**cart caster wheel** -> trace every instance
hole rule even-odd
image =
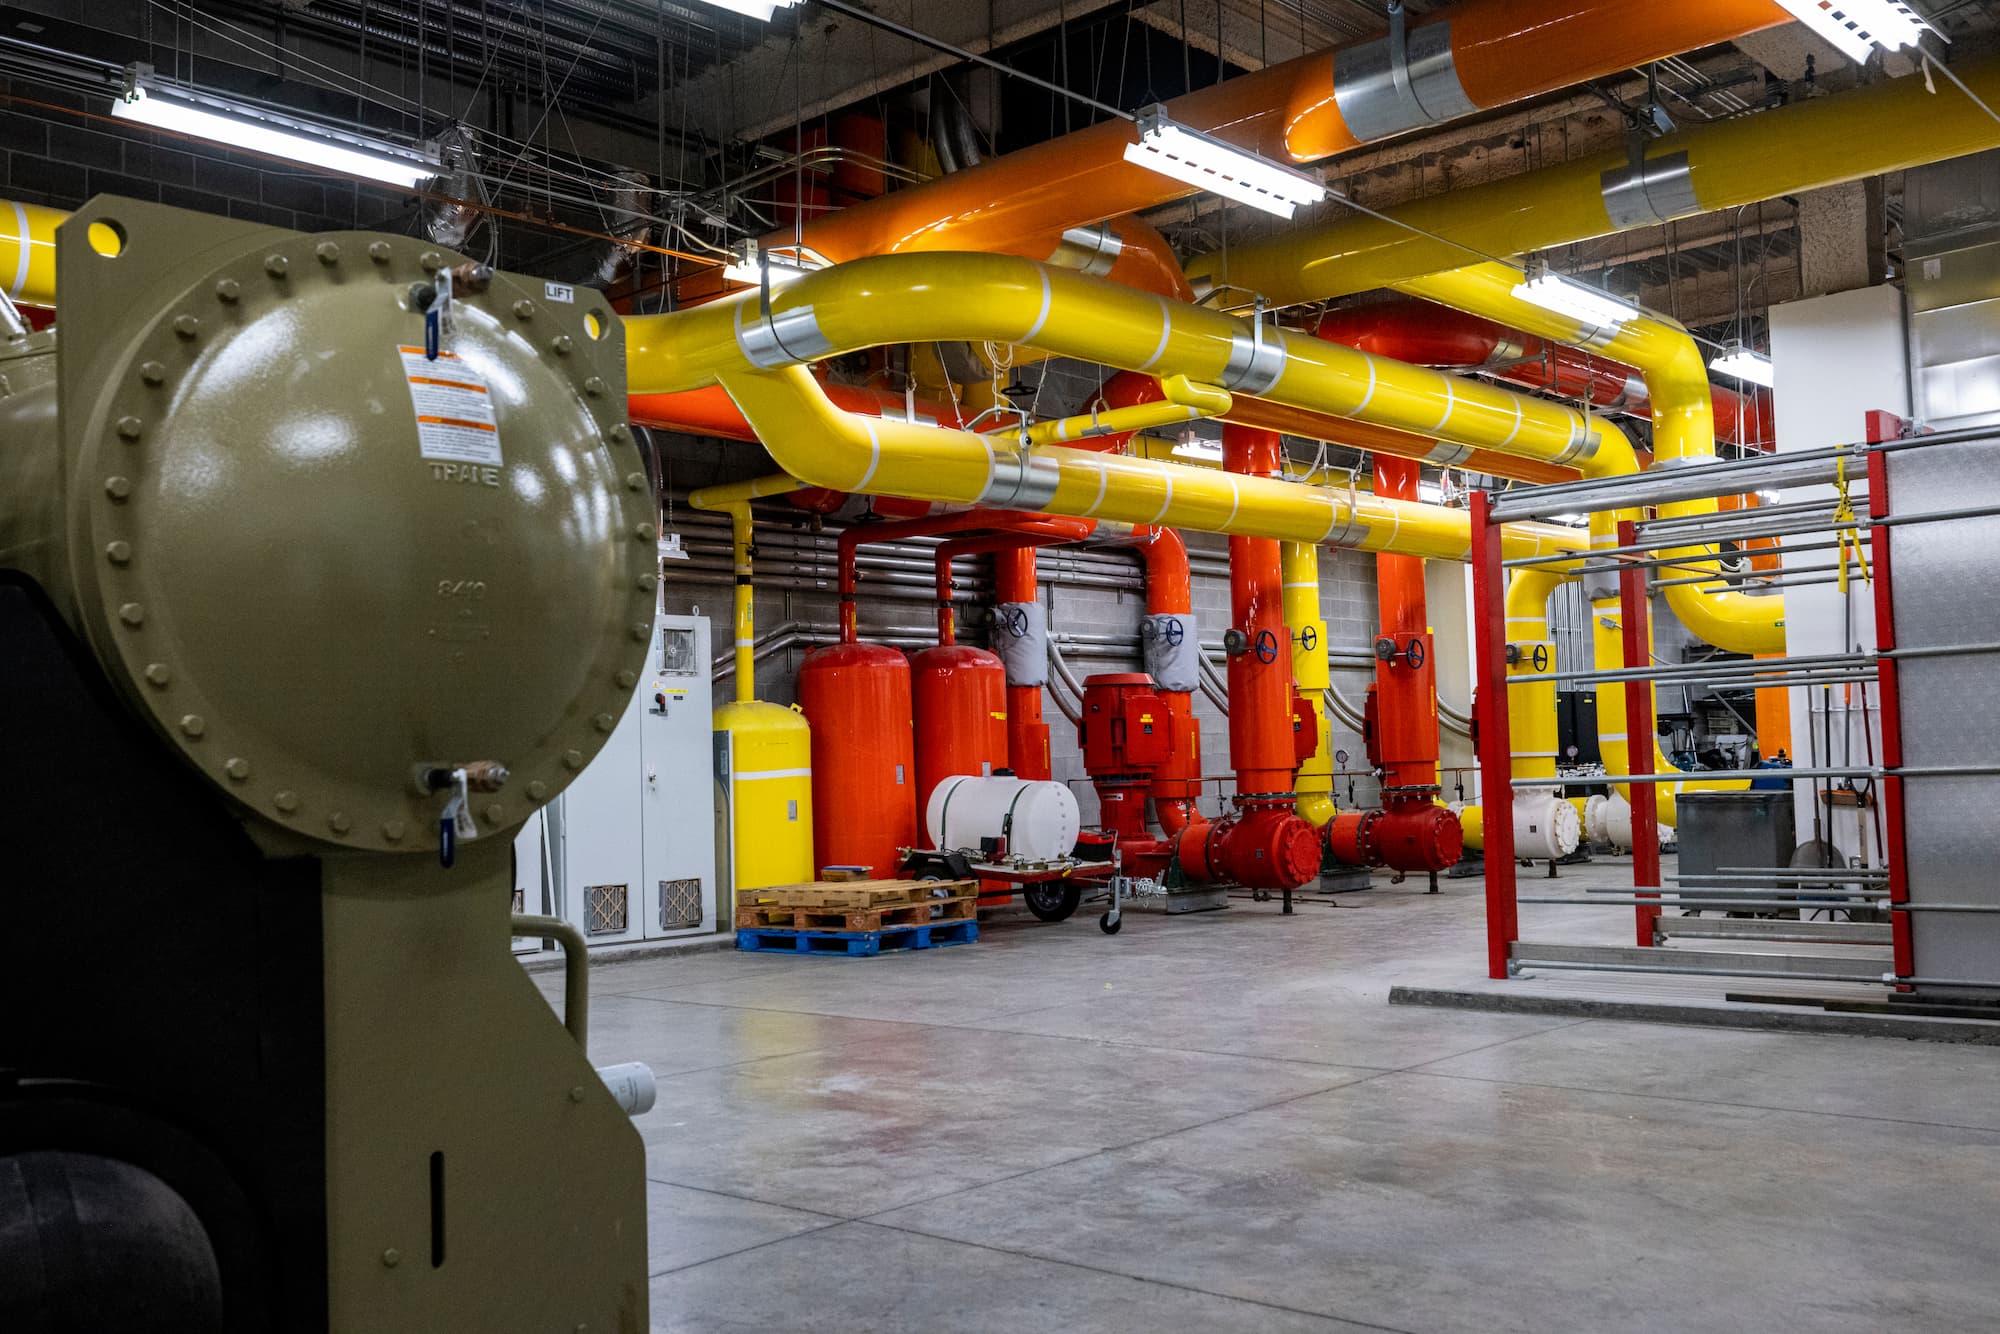
[[[1122,917],[1114,918],[1107,912],[1100,917],[1100,928],[1106,935],[1116,935],[1122,927]]]

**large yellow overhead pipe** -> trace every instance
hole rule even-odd
[[[1253,293],[1278,307],[1392,286],[1408,278],[1464,265],[1481,254],[1505,257],[1873,176],[2000,147],[2000,123],[1946,81],[1918,74],[1678,132],[1647,143],[1639,163],[1624,148],[1390,209],[1394,222],[1350,214],[1314,227],[1292,229],[1274,239],[1196,258],[1186,268],[1197,290],[1225,289],[1225,303],[1247,305]],[[1955,64],[1954,71],[1989,106],[2000,102],[2000,55]]]
[[[1640,371],[1651,399],[1656,466],[1711,460],[1715,457],[1712,396],[1705,360],[1690,333],[1676,322],[1650,315],[1630,320],[1613,330],[1590,326],[1513,296],[1521,272],[1508,265],[1484,263],[1399,282],[1398,290],[1503,323],[1509,327],[1582,348]],[[1698,637],[1725,650],[1747,654],[1782,654],[1785,650],[1783,596],[1753,596],[1730,588],[1719,578],[1704,584],[1669,584],[1663,591],[1676,616]],[[1711,498],[1660,507],[1663,517],[1715,512],[1717,503]],[[1681,548],[1659,554],[1708,562],[1700,568],[1713,570],[1716,553],[1706,548]]]
[[[17,304],[51,308],[55,303],[55,230],[69,215],[60,210],[9,200],[0,204],[0,285]],[[94,245],[100,243],[100,227],[93,227],[90,239]]]
[[[1315,544],[1325,543],[1454,560],[1465,560],[1471,536],[1465,512],[1434,505],[1383,499],[1371,494],[1060,446],[1018,451],[1002,438],[967,431],[850,414],[835,406],[804,366],[769,371],[730,368],[718,377],[781,468],[805,484],[850,492],[896,495],[953,504],[975,504]],[[1585,543],[1578,530],[1557,525],[1519,524],[1506,527],[1504,549],[1508,558],[1577,552]]]
[[[1400,362],[1018,258],[948,252],[866,258],[808,275],[773,295],[767,311],[750,294],[668,314],[627,319],[628,372],[634,394],[703,389],[734,368],[777,369],[885,344],[967,340],[1023,344],[1118,369],[1173,375],[1284,405],[1376,423],[1449,443],[1431,452],[1432,462],[1478,465],[1478,450],[1591,470],[1617,467],[1607,450],[1630,449],[1608,424],[1561,404]]]

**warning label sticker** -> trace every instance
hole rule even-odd
[[[489,392],[478,372],[453,353],[443,352],[434,360],[427,358],[422,347],[399,346],[418,428],[421,457],[426,460],[497,466],[503,462],[499,435]]]

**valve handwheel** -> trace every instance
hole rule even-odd
[[[1421,639],[1413,637],[1409,642],[1404,654],[1408,666],[1413,669],[1421,668],[1425,662],[1426,656],[1425,648]]]
[[[1319,637],[1316,627],[1308,625],[1300,632],[1299,643],[1304,650],[1309,651],[1315,649],[1319,641]]]
[[[1268,629],[1258,631],[1255,643],[1255,653],[1259,662],[1267,664],[1274,663],[1278,657],[1278,646],[1276,634]]]
[[[1028,616],[1025,608],[1017,605],[1010,605],[999,610],[1000,626],[1013,638],[1025,638],[1028,633]]]
[[[1163,634],[1165,641],[1169,647],[1179,647],[1185,640],[1185,624],[1177,618],[1163,622]]]
[[[1539,644],[1534,648],[1532,661],[1536,672],[1546,672],[1550,666],[1548,645]]]

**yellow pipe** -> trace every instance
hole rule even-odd
[[[1623,147],[1554,167],[1413,202],[1388,212],[1395,222],[1354,215],[1196,258],[1186,268],[1197,290],[1226,287],[1226,300],[1246,305],[1253,292],[1277,307],[1363,292],[1466,263],[1477,254],[1511,256],[1687,216],[1735,207],[2000,147],[2000,124],[1946,81],[1920,73],[1825,97],[1804,99],[1771,111],[1706,124],[1650,141],[1644,149],[1651,207],[1611,214],[1604,186],[1631,172],[1629,152]],[[1954,65],[1954,72],[1988,105],[2000,100],[2000,57],[1988,56]]]
[[[779,466],[805,485],[958,504],[1034,509],[1045,513],[1267,538],[1305,544],[1327,543],[1451,560],[1465,560],[1471,539],[1466,513],[1440,506],[1380,498],[1368,492],[1310,485],[1061,446],[1020,450],[1001,437],[842,412],[805,368],[794,366],[774,371],[726,370],[719,379]],[[1503,549],[1507,558],[1565,555],[1585,545],[1577,529],[1545,524],[1515,524],[1504,529]]]
[[[1601,357],[1637,368],[1645,380],[1652,405],[1656,467],[1714,460],[1713,396],[1704,359],[1692,336],[1676,322],[1650,315],[1627,321],[1611,334],[1513,296],[1521,275],[1513,266],[1485,263],[1415,278],[1396,284],[1399,290],[1539,336],[1590,350]],[[1709,644],[1743,654],[1782,654],[1785,650],[1783,596],[1754,596],[1732,589],[1719,579],[1703,584],[1672,584],[1663,590],[1670,607],[1687,628]],[[1662,505],[1662,517],[1716,513],[1714,498]],[[1710,546],[1661,551],[1663,556],[1712,562],[1717,554]]]
[[[1321,609],[1317,547],[1301,543],[1281,544],[1284,619],[1292,637],[1292,661],[1296,693],[1312,705],[1318,729],[1315,751],[1298,768],[1294,777],[1297,814],[1319,828],[1336,817],[1331,723],[1326,705],[1326,693],[1331,684],[1324,618]]]
[[[1033,445],[1068,442],[1138,430],[1147,430],[1226,414],[1234,404],[1230,393],[1212,386],[1193,383],[1184,376],[1174,375],[1160,379],[1164,400],[1036,423],[1026,432],[1026,443]]]
[[[64,211],[9,200],[0,206],[0,283],[16,303],[40,307],[55,306],[55,230],[69,215]],[[100,224],[92,227],[90,240],[96,246],[109,230]]]
[[[1506,667],[1509,678],[1553,671],[1554,650],[1548,631],[1548,601],[1568,577],[1550,567],[1525,567],[1512,572],[1505,596],[1506,642],[1520,649],[1517,659]],[[1510,681],[1507,702],[1511,750],[1510,773],[1515,779],[1555,777],[1558,757],[1557,683],[1553,681]],[[1483,825],[1478,805],[1461,808],[1461,826],[1468,847],[1483,849]],[[1541,664],[1536,662],[1536,648],[1543,649]]]
[[[772,295],[770,311],[760,312],[754,292],[681,311],[627,319],[629,385],[634,394],[704,389],[732,369],[778,369],[880,345],[927,341],[988,341],[1026,344],[1097,364],[1158,375],[1176,375],[1273,402],[1372,422],[1444,441],[1431,458],[1451,464],[1481,446],[1522,458],[1586,469],[1608,443],[1606,424],[1570,408],[1483,383],[1443,374],[1019,258],[939,252],[866,258],[810,274]]]
[[[731,521],[733,557],[735,570],[734,614],[735,699],[740,705],[755,701],[754,613],[751,500],[802,490],[806,484],[789,475],[781,473],[750,480],[698,489],[687,498],[691,508],[729,514]]]

